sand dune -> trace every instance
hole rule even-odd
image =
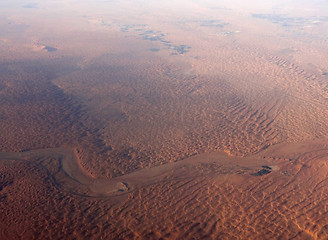
[[[327,208],[326,183],[327,179],[326,166],[328,149],[327,140],[294,144],[284,144],[271,147],[256,155],[245,158],[230,157],[224,154],[215,152],[196,156],[179,162],[143,170],[110,180],[96,180],[86,176],[77,163],[72,150],[58,149],[39,150],[23,153],[1,153],[2,179],[3,185],[1,190],[2,204],[9,204],[12,208],[1,207],[3,213],[1,221],[3,237],[11,230],[10,222],[6,223],[6,219],[20,219],[21,231],[12,232],[9,236],[27,238],[37,231],[42,236],[66,236],[65,232],[58,233],[54,220],[69,214],[63,222],[65,231],[73,231],[72,240],[76,236],[98,238],[136,239],[140,238],[157,239],[161,238],[176,239],[186,238],[227,239],[245,239],[251,237],[255,239],[292,238],[325,239],[327,232],[325,208]],[[47,220],[48,214],[44,212],[37,221],[44,219],[46,228],[42,231],[24,224],[27,219],[34,219],[34,212],[27,212],[22,216],[19,211],[21,203],[34,204],[42,200],[43,204],[32,207],[38,211],[42,211],[42,205],[46,209],[48,204],[59,206],[51,212],[51,218]],[[87,224],[88,227],[97,222],[95,232],[74,228],[78,222]],[[255,175],[263,169],[270,169],[266,175]],[[46,192],[51,190],[53,196],[50,202],[44,200],[49,199]],[[13,171],[20,172],[20,178],[9,174]],[[28,188],[33,178],[37,184],[32,188]],[[17,192],[18,199],[9,197],[12,192]],[[71,164],[75,162],[75,166],[65,166],[66,161]],[[71,207],[60,207],[68,203]],[[36,179],[49,179],[40,182]],[[89,211],[89,215],[80,213]],[[35,176],[30,178],[30,172]],[[92,215],[92,220],[87,217]]]
[[[25,6],[16,1],[2,0],[0,6],[0,239],[268,239],[328,239],[327,163],[328,149],[328,54],[327,47],[328,25],[327,2],[319,0],[310,3],[290,1],[264,1],[250,4],[246,1],[92,1],[63,1],[39,1]]]

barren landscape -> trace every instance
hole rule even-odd
[[[121,1],[15,1],[4,0],[0,7],[0,239],[328,239],[328,229],[328,6],[326,0],[300,1],[296,7],[294,1],[255,1],[254,5],[239,1]]]

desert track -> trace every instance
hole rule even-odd
[[[16,161],[34,162],[36,167],[41,167],[48,173],[54,184],[59,190],[75,195],[83,197],[105,198],[132,192],[139,188],[168,181],[205,177],[208,175],[235,173],[250,174],[262,165],[269,164],[261,159],[249,161],[243,159],[233,158],[221,153],[213,153],[200,155],[174,163],[170,163],[155,167],[141,170],[119,177],[108,179],[97,179],[87,173],[83,168],[74,150],[66,148],[50,148],[16,153],[0,153],[0,160],[5,161],[11,161],[14,166]]]

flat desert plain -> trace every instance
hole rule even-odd
[[[181,0],[173,1],[116,0],[76,1],[16,1],[2,0],[0,6],[0,239],[269,239],[328,239],[328,4],[325,0],[303,1],[214,1]]]

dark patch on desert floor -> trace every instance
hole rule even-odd
[[[161,50],[158,48],[151,48],[150,51],[155,52],[157,52]]]
[[[34,9],[38,7],[38,4],[36,3],[31,3],[24,5],[23,8],[30,9]]]
[[[45,46],[42,48],[48,52],[56,52],[58,49],[54,47],[49,46]]]
[[[271,173],[271,171],[267,169],[262,169],[257,172],[252,174],[254,176],[261,176]]]

